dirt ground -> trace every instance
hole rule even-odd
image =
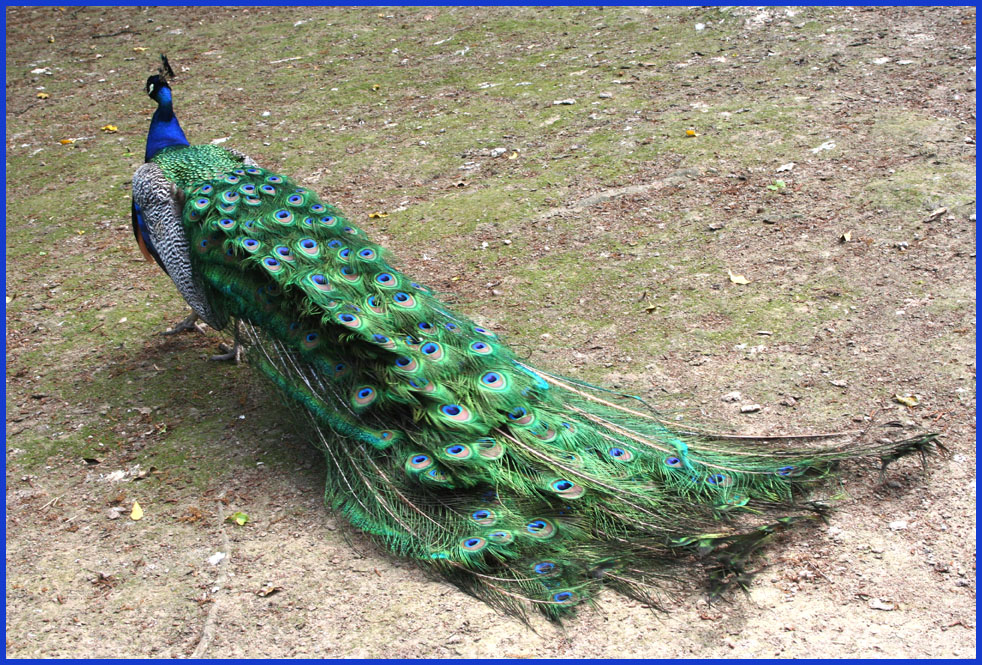
[[[7,8],[6,443],[6,656],[11,657],[745,657],[975,657],[975,492],[975,8],[223,8]],[[279,403],[246,366],[211,363],[219,335],[159,336],[187,310],[165,275],[141,260],[129,227],[129,181],[141,160],[152,105],[142,88],[163,50],[176,68],[176,109],[191,142],[223,141],[315,188],[399,257],[402,269],[447,294],[457,308],[493,327],[540,366],[656,399],[667,411],[749,432],[801,433],[896,420],[939,432],[949,457],[899,461],[881,478],[872,461],[846,464],[840,499],[828,523],[789,534],[767,549],[751,588],[710,604],[697,586],[659,613],[609,592],[560,628],[534,616],[531,628],[391,557],[323,507],[323,461],[283,419]],[[238,511],[249,516],[244,527],[225,519]]]

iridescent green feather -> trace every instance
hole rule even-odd
[[[310,429],[327,458],[327,502],[400,555],[411,557],[489,602],[519,614],[528,603],[555,619],[592,597],[602,584],[650,602],[649,593],[680,577],[672,566],[686,550],[702,554],[716,581],[744,580],[744,560],[763,541],[809,511],[809,504],[794,503],[797,492],[825,477],[838,460],[865,455],[888,458],[930,448],[932,434],[896,443],[793,451],[779,449],[765,441],[732,440],[676,431],[637,401],[527,366],[496,336],[457,313],[389,264],[387,253],[336,209],[282,175],[247,165],[216,146],[197,146],[161,152],[154,160],[185,193],[183,222],[192,250],[192,265],[207,286],[212,308],[243,323],[253,362],[310,420]]]

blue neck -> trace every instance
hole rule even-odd
[[[171,92],[169,88],[162,88],[157,95],[158,107],[153,116],[147,138],[145,161],[150,161],[152,157],[162,150],[169,147],[190,145],[184,134],[176,117],[173,112]]]

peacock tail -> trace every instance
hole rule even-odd
[[[606,586],[650,604],[680,581],[680,565],[690,579],[692,565],[703,567],[715,590],[730,582],[747,583],[749,556],[772,535],[799,520],[822,514],[822,504],[807,501],[808,491],[830,479],[838,461],[863,456],[890,459],[933,448],[933,433],[898,441],[793,450],[766,439],[731,438],[684,430],[665,421],[642,401],[530,366],[494,333],[449,308],[429,289],[391,266],[389,253],[335,208],[287,177],[261,167],[239,153],[215,146],[176,143],[156,148],[134,180],[134,229],[139,216],[153,253],[198,313],[216,327],[236,326],[249,349],[249,360],[307,420],[309,433],[327,458],[326,503],[398,556],[406,557],[499,608],[523,616],[529,605],[558,620]],[[170,223],[152,203],[163,191],[174,213]]]

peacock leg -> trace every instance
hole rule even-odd
[[[219,350],[223,351],[222,354],[211,356],[210,360],[215,361],[234,361],[235,364],[241,364],[243,351],[244,347],[239,342],[240,337],[239,320],[235,318],[233,333],[233,344],[230,346],[223,343],[219,344]]]
[[[193,310],[187,317],[178,324],[172,328],[164,331],[159,334],[164,335],[171,335],[186,331],[196,331],[203,334],[206,332],[202,324],[197,322],[201,319]]]

